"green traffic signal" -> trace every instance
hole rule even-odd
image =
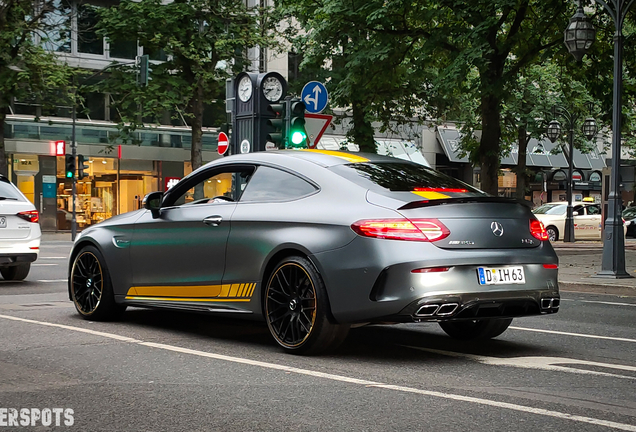
[[[293,131],[291,137],[291,143],[297,146],[301,144],[305,141],[307,137],[305,133],[301,131]]]
[[[307,134],[305,128],[305,104],[299,100],[291,100],[290,105],[289,134],[288,136],[290,141],[287,146],[294,148],[307,148]]]
[[[65,155],[65,174],[66,178],[73,178],[75,175],[76,168],[75,161],[75,157],[72,155]]]

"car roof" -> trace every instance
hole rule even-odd
[[[391,157],[368,153],[309,149],[300,149],[296,150],[283,150],[260,152],[249,153],[241,155],[234,155],[222,159],[225,160],[230,159],[235,162],[242,161],[248,162],[261,161],[268,161],[272,162],[281,157],[299,159],[317,164],[324,167],[328,167],[352,163],[377,162],[391,162],[412,163],[412,162]]]

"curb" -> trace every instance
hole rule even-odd
[[[608,284],[593,283],[578,281],[559,281],[559,291],[592,293],[631,297],[636,297],[636,287],[626,285]]]

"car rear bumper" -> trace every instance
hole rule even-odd
[[[38,253],[0,253],[0,266],[4,267],[34,262],[38,257]]]
[[[548,241],[537,247],[520,249],[444,250],[429,243],[401,241],[373,240],[358,238],[347,247],[313,256],[327,287],[333,317],[339,322],[345,323],[386,321],[396,319],[400,321],[436,321],[456,319],[475,319],[489,314],[494,317],[534,315],[556,312],[559,300],[557,257]],[[477,269],[482,266],[493,267],[522,266],[525,274],[525,284],[480,285]],[[432,267],[448,268],[442,271],[424,273],[412,272],[418,269]],[[455,303],[457,307],[445,306],[441,312],[432,306],[421,311],[422,306],[431,305],[441,306]]]
[[[413,321],[417,322],[430,321],[438,322],[443,321],[454,321],[495,318],[511,318],[534,315],[551,314],[558,312],[560,304],[560,297],[556,291],[546,290],[534,290],[532,291],[506,291],[437,296],[429,296],[413,302],[401,311],[395,318],[399,321]]]

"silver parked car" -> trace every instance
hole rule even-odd
[[[69,268],[69,296],[85,319],[115,319],[129,306],[163,308],[215,313],[265,321],[275,341],[288,352],[312,354],[335,348],[344,340],[352,323],[436,322],[452,337],[463,339],[495,337],[504,332],[514,318],[558,312],[557,258],[544,228],[527,207],[515,201],[494,197],[422,165],[383,156],[314,150],[299,150],[252,153],[221,158],[193,172],[165,193],[155,192],[145,197],[143,209],[117,216],[84,230],[73,245]]]

